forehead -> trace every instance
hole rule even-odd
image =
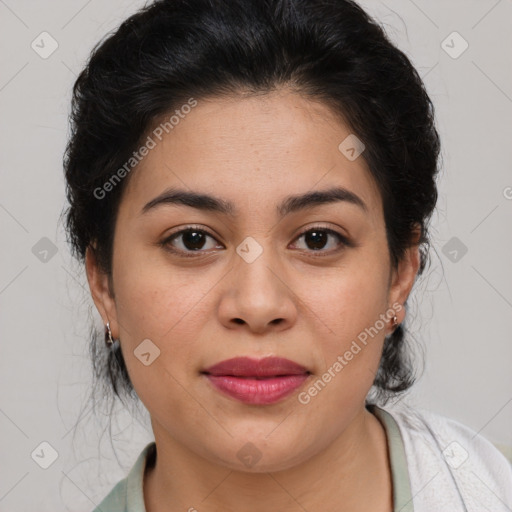
[[[241,210],[246,209],[256,213],[267,206],[274,208],[282,197],[337,186],[341,186],[359,195],[376,215],[381,207],[379,194],[363,156],[351,161],[340,151],[339,146],[351,133],[350,129],[322,103],[315,102],[293,93],[276,92],[258,96],[197,99],[197,105],[178,116],[174,116],[172,125],[167,124],[167,132],[161,128],[173,113],[167,115],[148,132],[154,146],[133,170],[123,196],[121,207],[128,216],[137,216],[146,203],[171,187],[212,194],[225,199]]]

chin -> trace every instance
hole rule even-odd
[[[236,471],[251,473],[260,473],[284,471],[302,463],[315,453],[313,447],[302,446],[290,436],[286,440],[278,437],[274,439],[265,439],[269,432],[258,436],[240,436],[235,440],[230,441],[231,446],[220,453],[213,453],[213,462]],[[229,452],[230,458],[225,457]]]

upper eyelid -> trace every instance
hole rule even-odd
[[[336,230],[330,227],[321,225],[313,225],[302,230],[294,236],[294,241],[301,237],[310,231],[317,229],[326,231],[329,234],[338,236],[342,243],[348,245],[348,238],[344,235]],[[188,231],[196,230],[202,232],[211,237],[220,243],[216,235],[214,235],[204,228],[197,226],[191,225],[174,232],[166,237],[163,241],[164,244],[185,233]]]

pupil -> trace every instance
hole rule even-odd
[[[201,249],[204,244],[204,234],[197,231],[187,231],[183,236],[183,241],[185,245],[188,249],[196,250],[197,249]]]
[[[327,237],[327,233],[320,231],[312,231],[307,234],[306,233],[306,237],[310,237],[311,240],[312,238],[313,245],[312,243],[314,249],[320,249],[324,247],[326,242]]]

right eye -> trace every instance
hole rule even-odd
[[[186,257],[194,257],[193,253],[204,253],[204,248],[207,243],[208,238],[217,241],[211,234],[204,230],[193,226],[176,232],[165,238],[160,244],[162,246],[167,250],[179,255]],[[210,244],[212,248],[218,247],[218,244]],[[177,240],[178,244],[174,244]],[[182,246],[178,248],[176,245]]]

